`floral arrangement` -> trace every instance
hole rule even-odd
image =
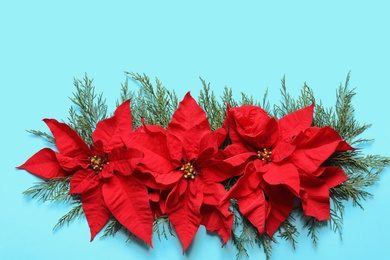
[[[226,88],[221,102],[217,101],[209,85],[202,80],[203,86],[198,103],[188,92],[180,103],[174,93],[163,87],[159,81],[154,87],[146,75],[129,73],[132,78],[140,83],[139,93],[129,91],[128,80],[123,84],[115,112],[108,118],[106,104],[101,95],[96,95],[91,79],[75,80],[76,91],[71,99],[76,106],[70,109],[69,123],[65,123],[52,119],[43,119],[52,135],[39,131],[29,131],[55,144],[57,151],[44,147],[19,167],[43,179],[24,193],[44,201],[68,202],[76,205],[58,221],[56,228],[84,214],[90,228],[91,242],[99,232],[104,232],[103,236],[112,235],[122,230],[152,246],[152,233],[166,236],[166,228],[180,239],[183,254],[192,241],[200,225],[220,236],[224,246],[230,239],[237,248],[237,257],[245,255],[247,246],[254,242],[263,248],[267,257],[271,256],[273,242],[278,237],[290,241],[294,248],[299,232],[294,224],[294,216],[299,216],[305,221],[308,234],[317,243],[317,233],[323,222],[330,222],[334,230],[341,234],[342,216],[345,202],[349,200],[359,207],[362,199],[370,195],[363,189],[377,181],[378,175],[389,163],[389,158],[378,155],[362,155],[358,145],[369,140],[356,138],[370,126],[360,125],[354,118],[351,100],[354,94],[348,87],[349,74],[345,86],[339,87],[335,109],[325,109],[320,102],[316,102],[312,90],[305,84],[298,99],[291,98],[282,79],[282,102],[271,110],[265,94],[262,104],[243,94],[241,102],[234,102],[231,89]]]

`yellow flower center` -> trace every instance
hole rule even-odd
[[[108,161],[107,154],[105,158],[103,158],[100,156],[91,156],[90,159],[90,163],[91,161],[90,167],[98,173],[100,170],[101,172],[104,167],[104,165],[109,163]]]
[[[269,149],[265,148],[262,151],[258,151],[257,154],[260,160],[265,161],[270,162],[271,160],[272,151],[268,150]]]
[[[192,164],[190,163],[186,163],[185,165],[184,163],[180,169],[184,174],[184,178],[187,179],[191,179],[193,180],[195,178],[196,172]]]

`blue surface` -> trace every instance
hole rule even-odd
[[[389,5],[387,1],[325,1],[318,3],[311,1],[278,1],[266,4],[249,1],[239,5],[226,2],[197,1],[190,4],[168,1],[156,3],[129,3],[125,1],[99,5],[94,1],[68,1],[55,4],[51,1],[1,1],[0,6],[0,75],[2,124],[0,198],[0,259],[230,259],[235,259],[235,250],[230,243],[222,250],[218,236],[209,236],[201,227],[186,256],[182,256],[180,244],[175,237],[160,241],[154,236],[154,249],[147,249],[136,243],[125,243],[122,234],[114,238],[96,239],[90,244],[88,226],[84,218],[52,233],[52,228],[60,217],[69,210],[69,206],[37,202],[21,194],[39,179],[23,171],[18,171],[14,168],[47,144],[25,132],[26,129],[47,130],[41,119],[47,117],[66,119],[70,102],[68,98],[73,92],[73,77],[82,78],[85,72],[93,78],[98,92],[104,92],[112,112],[122,82],[126,79],[122,71],[132,71],[157,76],[170,89],[174,89],[181,98],[189,89],[196,96],[201,88],[200,76],[210,83],[219,96],[226,84],[238,94],[242,91],[261,98],[265,88],[269,88],[271,101],[276,102],[281,98],[279,92],[280,80],[285,73],[288,87],[293,96],[297,96],[304,81],[315,90],[316,97],[328,105],[334,105],[335,90],[351,70],[351,86],[356,87],[357,94],[354,100],[356,116],[360,121],[374,124],[363,136],[375,138],[375,142],[365,147],[365,153],[390,155],[390,141],[387,131],[390,127],[388,102],[390,91],[388,76],[390,69]],[[321,230],[319,246],[314,248],[303,230],[296,252],[286,242],[275,245],[273,259],[390,259],[388,222],[390,214],[390,170],[386,169],[381,176],[381,181],[368,190],[376,196],[364,203],[364,211],[347,204],[344,218],[343,241],[326,227]],[[251,259],[265,259],[262,250],[254,249],[250,251]]]

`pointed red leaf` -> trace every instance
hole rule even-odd
[[[254,189],[253,192],[246,196],[237,198],[237,202],[239,207],[240,212],[255,226],[260,234],[264,234],[265,223],[267,216],[268,205],[265,199],[264,194],[262,189]]]
[[[238,180],[235,184],[228,192],[225,196],[224,200],[227,198],[236,198],[249,196],[252,192],[259,188],[260,183],[262,180],[262,175],[256,171],[256,169],[254,165],[254,162],[250,162],[245,169],[244,173]]]
[[[278,142],[275,147],[276,148],[272,149],[272,157],[271,157],[273,162],[279,162],[285,159],[289,156],[295,151],[296,147],[293,145],[289,143],[282,142]]]
[[[72,177],[70,181],[70,189],[69,193],[72,194],[81,194],[85,192],[85,191],[93,188],[98,185],[99,185],[100,181],[98,176],[93,169],[83,169],[82,170],[78,170]]]
[[[271,185],[285,185],[297,196],[299,195],[300,187],[300,182],[299,173],[294,165],[288,162],[283,161],[279,163],[268,163],[268,171],[263,175],[264,181]]]
[[[178,108],[174,113],[171,121],[168,125],[168,131],[177,136],[182,140],[186,131],[192,128],[196,125],[198,125],[202,131],[210,131],[210,127],[204,111],[191,96],[189,92],[188,92],[180,103]]]
[[[289,114],[278,120],[280,141],[286,142],[290,143],[293,137],[297,135],[300,132],[311,126],[313,118],[314,107],[314,103],[307,107],[300,109]]]
[[[218,183],[216,183],[211,179],[207,180],[204,176],[200,175],[199,178],[201,178],[203,183],[202,187],[203,195],[203,204],[212,205],[216,205],[220,204],[221,200],[225,196],[227,192],[222,184]]]
[[[311,173],[315,172],[321,164],[327,160],[336,150],[340,142],[342,142],[341,138],[337,132],[333,129],[329,127],[325,127],[321,128],[312,127],[307,129],[293,140],[293,144],[297,145],[295,152],[289,157],[289,161],[306,172]]]
[[[201,152],[205,149],[209,148],[211,146],[216,146],[216,140],[214,139],[210,139],[210,137],[212,138],[213,137],[211,131],[207,132],[203,131],[199,125],[197,125],[189,129],[184,133],[182,135],[182,141],[181,139],[182,146],[186,156],[186,161],[191,161],[198,157]],[[206,133],[206,140],[202,143],[203,138]],[[176,147],[172,149],[169,150],[177,149]],[[178,138],[180,141],[179,137]]]
[[[174,162],[180,163],[182,159],[183,159],[187,160],[186,156],[185,150],[184,150],[182,141],[175,135],[169,132],[167,134],[167,139],[166,139],[170,157],[171,159],[171,164],[174,160]]]
[[[84,160],[80,158],[76,158],[72,157],[64,156],[63,155],[59,153],[55,153],[57,160],[60,165],[64,170],[69,171],[74,171],[78,169],[84,168],[85,169],[90,165],[90,161],[88,160]]]
[[[91,242],[96,235],[105,225],[108,221],[111,215],[104,202],[101,190],[102,188],[100,184],[92,189],[90,189],[83,193],[81,198],[82,204],[83,209],[90,228],[91,236]]]
[[[57,159],[56,155],[57,153],[52,150],[48,148],[43,148],[31,157],[22,165],[17,167],[19,169],[23,169],[41,178],[48,179],[59,177],[64,177],[71,174],[62,169]]]
[[[114,148],[108,155],[108,157],[109,163],[113,170],[117,171],[123,174],[124,175],[128,175],[132,174],[135,168],[142,159],[143,157],[143,152],[137,149],[131,148],[129,148],[125,149],[121,147],[119,148]]]
[[[144,126],[134,131],[132,135],[127,137],[129,138],[126,141],[126,146],[136,148],[142,151],[144,155],[142,163],[153,172],[167,173],[173,170],[177,166],[173,166],[171,160],[170,153],[168,149],[167,141],[166,130],[158,126]],[[181,159],[181,153],[180,156]]]
[[[88,146],[77,133],[76,131],[66,124],[61,123],[54,119],[44,119],[44,121],[50,129],[55,139],[58,150],[62,155],[71,157],[88,156],[90,152],[90,150]]]
[[[329,219],[330,211],[329,190],[324,181],[305,174],[301,176],[302,187],[300,195],[303,209],[305,215],[314,217],[321,221]]]
[[[115,117],[111,117],[104,120],[98,122],[94,131],[92,134],[92,138],[94,142],[101,141],[104,146],[103,150],[107,152],[108,152],[114,147],[120,147],[124,146],[124,144],[119,134],[119,129],[118,129]]]
[[[217,232],[222,239],[224,245],[229,240],[231,235],[233,222],[234,218],[232,213],[228,211],[226,206],[224,210],[220,207],[206,205],[202,205],[201,210],[201,214],[202,218],[200,223],[205,226],[207,231],[212,232]]]
[[[319,177],[320,179],[324,181],[326,185],[329,189],[341,184],[343,182],[347,180],[348,180],[348,178],[342,169],[338,167],[324,167],[323,172]]]
[[[228,132],[226,128],[219,128],[217,129],[213,132],[214,138],[217,142],[217,146],[219,147],[225,142]]]
[[[149,199],[147,189],[141,182],[132,176],[123,177],[119,175],[115,175],[107,180],[103,187],[103,195],[107,206],[116,219],[133,234],[150,245],[152,248],[152,228],[153,218],[151,209],[149,203]]]
[[[180,195],[180,185],[177,185],[171,192],[168,196],[166,205],[166,209],[168,217],[173,225],[182,245],[183,253],[184,253],[190,244],[194,237],[198,229],[201,222],[201,218],[200,209],[202,204],[203,198],[203,194],[198,191],[194,194],[190,191],[191,187],[187,187],[183,194]],[[195,185],[195,181],[188,181],[186,180],[181,182],[182,183],[188,182],[188,186]]]
[[[116,147],[120,147],[124,146],[124,136],[131,135],[132,131],[132,118],[130,110],[130,102],[131,101],[127,100],[118,107],[114,113],[114,116],[104,120],[100,121],[97,125],[95,130],[92,135],[94,142],[98,140],[102,141],[104,145],[104,149],[107,153]]]
[[[268,198],[268,206],[269,204],[268,214],[266,222],[266,232],[271,238],[274,233],[278,230],[281,224],[287,219],[291,212],[294,206],[294,201],[295,197],[288,189],[288,188],[282,185],[266,185],[264,188],[266,194]]]

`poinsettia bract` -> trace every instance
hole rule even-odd
[[[42,178],[47,179],[70,176],[70,194],[81,194],[82,206],[90,227],[91,241],[107,222],[112,214],[119,222],[135,235],[146,242],[151,246],[152,228],[153,218],[149,204],[147,188],[141,181],[134,177],[132,173],[143,157],[142,151],[130,147],[126,147],[123,141],[123,136],[132,135],[132,123],[130,111],[130,102],[126,101],[118,107],[113,116],[98,123],[92,137],[94,144],[89,147],[74,130],[66,124],[50,119],[44,120],[54,136],[58,152],[45,148],[35,154],[18,168],[24,169]]]
[[[266,233],[271,237],[290,214],[294,206],[294,201],[297,197],[301,199],[304,213],[320,220],[328,219],[330,214],[329,203],[329,189],[348,179],[340,167],[322,167],[323,163],[336,151],[343,151],[353,149],[341,139],[337,132],[329,127],[319,128],[311,127],[314,105],[309,106],[289,114],[278,120],[268,116],[267,112],[259,107],[247,105],[228,109],[227,124],[229,128],[229,134],[232,144],[225,149],[225,153],[245,155],[244,174],[230,190],[225,199],[236,198],[242,214],[246,216],[258,230],[260,234]]]
[[[167,214],[177,233],[185,252],[193,239],[200,225],[204,225],[208,231],[216,231],[221,237],[225,244],[230,237],[232,228],[233,216],[228,210],[228,206],[220,206],[221,199],[225,196],[226,190],[220,182],[232,177],[232,172],[226,170],[229,166],[229,160],[219,159],[219,147],[225,139],[227,132],[222,128],[212,132],[204,111],[191,96],[188,92],[172,117],[167,129],[152,125],[145,125],[139,129],[137,134],[128,139],[128,143],[138,144],[137,148],[144,152],[144,158],[139,169],[150,187],[161,190],[168,190],[168,194],[160,198],[159,204],[164,205],[158,210],[163,214]],[[156,192],[153,196],[156,203],[159,199]]]

